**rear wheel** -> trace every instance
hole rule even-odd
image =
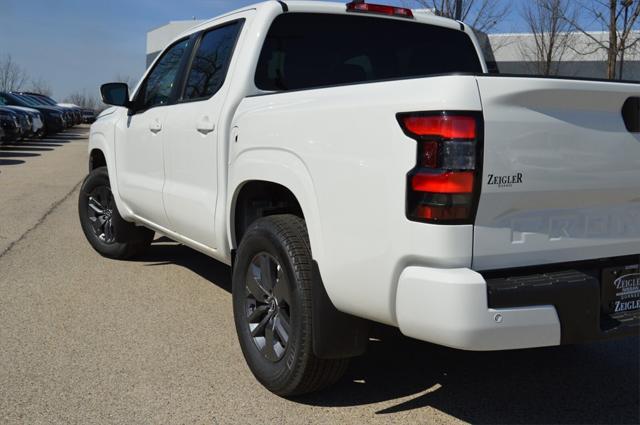
[[[302,219],[292,215],[278,215],[259,219],[250,226],[242,240],[238,250],[233,275],[233,303],[235,324],[243,354],[253,374],[267,389],[281,396],[291,396],[316,391],[334,383],[342,377],[348,365],[348,359],[329,360],[317,358],[312,350],[312,260],[305,223]]]
[[[127,259],[144,253],[153,240],[154,232],[148,229],[127,222],[119,215],[111,189],[108,173],[106,167],[100,167],[93,170],[84,181],[80,191],[78,211],[82,228],[86,238],[96,251],[106,257],[117,259]]]

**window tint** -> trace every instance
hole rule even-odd
[[[176,78],[182,58],[188,46],[188,39],[179,42],[171,47],[165,53],[154,66],[153,70],[149,73],[141,90],[137,97],[137,109],[141,110],[150,108],[154,106],[166,104],[169,100]]]
[[[33,105],[45,105],[43,106],[50,105],[55,105],[55,103],[51,104],[53,103],[48,102],[43,99],[32,96],[26,95],[20,97],[22,98],[22,99],[29,103]]]
[[[235,23],[209,31],[203,36],[193,60],[186,84],[183,99],[188,100],[193,99],[208,98],[214,95],[220,88],[224,82],[227,70],[241,24],[239,21]]]
[[[22,105],[27,106],[42,106],[42,103],[39,103],[32,99],[27,96],[14,95],[14,99],[17,99],[18,102],[21,102]]]
[[[268,33],[260,56],[255,79],[257,87],[264,90],[288,90],[380,80],[425,76],[457,72],[481,73],[482,69],[477,53],[470,38],[462,31],[406,21],[358,16],[341,15],[288,13],[278,16],[274,21]]]

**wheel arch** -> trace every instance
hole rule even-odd
[[[248,153],[231,164],[229,175],[230,189],[229,208],[227,212],[229,243],[234,252],[238,245],[242,234],[240,229],[251,223],[238,223],[243,213],[242,208],[246,207],[246,199],[251,199],[253,194],[276,193],[276,200],[283,200],[296,203],[287,205],[284,210],[279,209],[276,201],[271,212],[275,214],[289,213],[298,215],[305,219],[313,261],[313,351],[319,358],[328,359],[348,358],[364,353],[367,345],[370,323],[368,321],[337,310],[331,296],[334,291],[339,291],[339,287],[327,285],[322,278],[321,265],[331,266],[323,262],[324,254],[321,223],[316,194],[310,174],[301,159],[289,152],[268,150],[256,151]]]
[[[89,159],[89,173],[98,167],[107,166],[106,158],[104,152],[99,148],[94,148],[90,150]]]
[[[113,139],[115,137],[113,133],[109,134],[115,130],[104,126],[101,128],[94,125],[90,135],[89,146],[88,150],[89,154],[88,164],[89,172],[101,166],[106,166],[109,174],[110,184],[116,205],[120,214],[125,220],[129,220],[132,215],[130,210],[120,196],[117,179],[115,157],[115,149]],[[94,128],[98,127],[98,131]]]
[[[278,188],[275,193],[290,194],[290,199],[295,202],[306,224],[314,259],[322,265],[323,253],[323,247],[320,218],[315,190],[309,173],[302,160],[291,152],[279,150],[256,149],[245,152],[236,158],[229,168],[229,195],[227,215],[229,246],[234,250],[239,244],[239,239],[237,218],[241,215],[241,211],[244,194],[258,187],[265,187]],[[293,207],[289,212],[295,214]]]

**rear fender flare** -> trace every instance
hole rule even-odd
[[[324,257],[324,253],[320,217],[313,184],[307,168],[302,160],[292,152],[280,149],[269,149],[259,148],[245,151],[235,158],[229,169],[229,198],[227,202],[227,230],[229,246],[237,248],[239,241],[236,241],[235,232],[235,211],[237,198],[243,186],[250,181],[263,181],[275,183],[286,187],[296,198],[304,215],[309,235],[313,258],[321,264]]]

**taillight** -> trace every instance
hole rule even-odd
[[[452,224],[468,224],[473,222],[479,194],[479,175],[481,148],[481,134],[482,120],[479,112],[440,112],[436,113],[404,113],[396,115],[405,134],[417,141],[417,157],[416,166],[407,175],[407,216],[410,220],[417,221]]]
[[[407,18],[413,18],[413,14],[412,9],[387,5],[371,4],[367,3],[363,0],[354,0],[346,5],[348,12],[360,12],[380,14],[388,15]]]

